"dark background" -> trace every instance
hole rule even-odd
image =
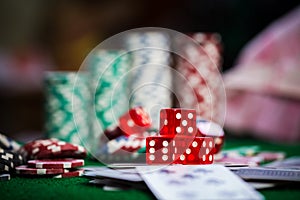
[[[29,0],[25,1],[11,0],[2,0],[0,4],[0,109],[0,132],[17,137],[21,134],[39,132],[43,130],[43,110],[42,71],[50,69],[65,70],[77,70],[88,52],[105,39],[115,34],[129,29],[148,26],[170,28],[184,33],[189,32],[217,32],[221,34],[224,48],[223,55],[224,59],[223,72],[232,67],[241,49],[254,37],[271,23],[297,6],[300,1],[292,0],[279,1],[265,0],[189,0],[185,1],[173,0],[153,0],[149,1],[133,0],[106,0],[102,1],[92,0]]]

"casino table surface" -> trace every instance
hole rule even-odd
[[[37,199],[78,199],[116,199],[131,200],[136,199],[140,200],[149,199],[155,199],[155,198],[150,191],[133,190],[117,191],[103,191],[100,187],[94,186],[88,184],[89,179],[82,177],[60,179],[40,178],[32,178],[14,177],[14,175],[10,181],[0,181],[0,199],[31,199],[29,200]],[[224,149],[243,146],[258,145],[262,150],[277,151],[284,151],[288,157],[298,155],[300,155],[300,144],[292,145],[271,143],[248,138],[227,138],[225,144]],[[286,200],[291,199],[300,199],[300,184],[294,184],[277,188],[273,188],[260,191],[266,199],[282,199]],[[98,163],[90,160],[86,160],[86,165],[101,165]]]

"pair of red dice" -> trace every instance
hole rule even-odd
[[[213,163],[214,157],[214,139],[211,137],[199,137],[198,130],[196,124],[196,111],[191,109],[170,108],[160,110],[160,128],[159,132],[160,136],[154,136],[146,138],[146,164],[151,164],[209,164]]]

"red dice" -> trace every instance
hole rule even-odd
[[[189,109],[173,108],[175,109],[168,108],[166,109],[162,109],[160,112],[160,132],[159,130],[160,135],[174,136],[177,135],[184,135],[193,137],[195,136],[197,132],[196,125],[196,114],[195,110]]]
[[[147,130],[151,125],[151,121],[149,116],[147,112],[141,107],[136,107],[131,109],[120,117],[119,119],[119,123],[117,126],[111,127],[104,131],[106,136],[110,139],[113,139],[122,135],[131,136],[129,135],[136,134],[141,134]]]
[[[146,137],[146,160],[147,164],[185,164],[183,165],[190,164],[209,164],[213,163],[213,149],[214,145],[213,143],[213,139],[209,137],[194,137],[196,138],[185,136],[178,136],[174,137],[170,136],[155,136],[151,137]]]
[[[110,140],[111,140],[123,135],[127,136],[134,135],[138,136],[143,134],[144,132],[148,130],[151,125],[151,121],[149,116],[147,112],[141,107],[136,107],[131,109],[121,116],[117,125],[113,125],[113,126],[107,128],[104,132],[105,136]]]
[[[214,154],[218,153],[221,149],[223,145],[224,141],[224,131],[221,126],[211,121],[209,121],[201,119],[197,119],[197,132],[198,130],[197,136],[204,137],[212,137],[214,140],[214,146],[215,144],[213,151]]]
[[[160,111],[160,128],[159,132],[160,136],[154,136],[146,138],[146,164],[182,164],[186,165],[191,164],[209,164],[213,163],[215,147],[214,140],[212,137],[197,137],[198,131],[196,121],[196,111],[191,109],[173,108],[167,108]]]

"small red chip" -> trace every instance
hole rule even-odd
[[[85,157],[87,153],[85,148],[79,145],[77,145],[58,140],[58,139],[53,138],[51,139],[37,140],[30,142],[26,144],[20,149],[20,153],[27,157],[27,159],[36,159],[57,158],[66,158],[70,157],[77,158],[83,158]]]
[[[29,166],[42,169],[60,169],[69,168],[80,167],[84,165],[84,160],[80,159],[52,159],[50,160],[29,160],[28,163]]]
[[[44,175],[55,174],[66,173],[69,171],[67,170],[62,168],[56,169],[44,169],[30,168],[30,167],[26,165],[24,165],[16,167],[16,172],[17,174],[30,175]]]
[[[57,175],[56,175],[52,178],[65,178],[74,177],[78,177],[83,175],[84,171],[83,169],[79,169],[79,170],[72,171],[64,173]]]

